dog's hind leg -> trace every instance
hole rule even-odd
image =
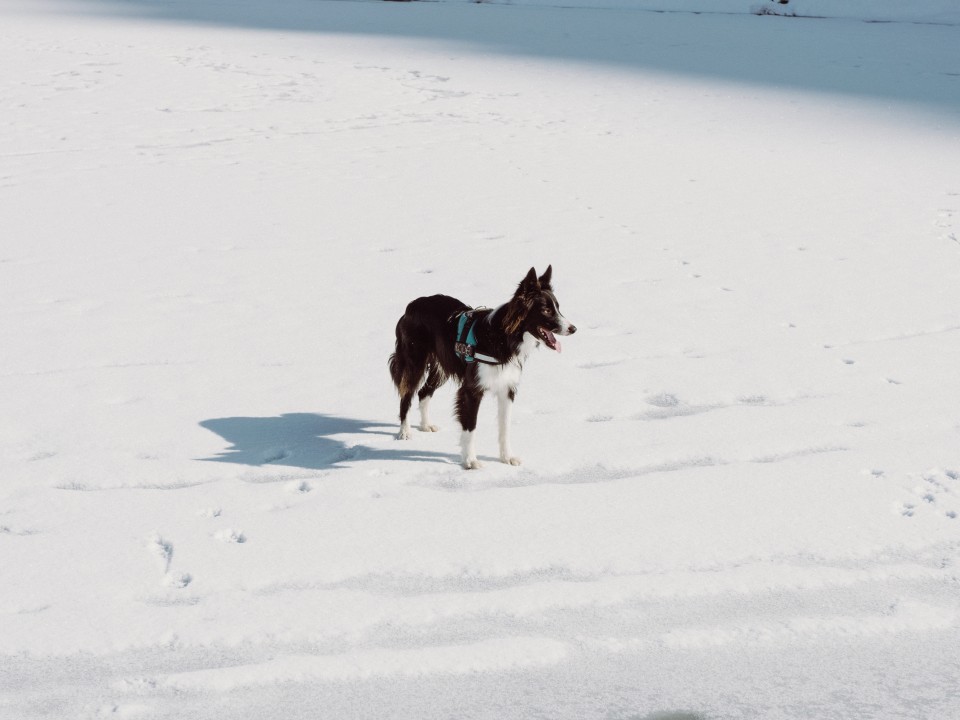
[[[510,446],[509,437],[509,433],[511,413],[516,391],[513,388],[501,389],[498,395],[498,421],[500,456],[501,461],[514,466],[522,464],[520,458],[513,456]]]
[[[407,440],[412,436],[408,416],[413,397],[422,382],[426,369],[426,358],[421,359],[417,358],[414,362],[408,363],[404,371],[401,383],[398,388],[401,396],[400,403],[400,429],[397,435],[397,439]]]
[[[411,435],[410,425],[407,417],[412,401],[413,393],[411,392],[401,396],[400,409],[400,428],[396,437],[400,440],[405,440],[410,439]]]
[[[437,432],[439,427],[430,423],[429,416],[429,405],[435,390],[443,384],[446,379],[442,373],[435,364],[431,364],[425,384],[418,392],[420,414],[421,418],[419,429],[425,432]]]
[[[470,383],[468,378],[458,391],[456,405],[457,415],[462,428],[461,441],[462,458],[464,469],[476,469],[482,467],[482,463],[477,458],[476,452],[475,435],[476,424],[479,407],[483,396],[483,390]]]

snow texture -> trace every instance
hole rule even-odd
[[[64,2],[9,0],[0,5],[0,689],[0,718],[488,718],[493,719],[960,718],[960,652],[960,15],[955,2],[666,0],[395,3],[306,0],[147,0]],[[513,416],[512,444],[524,465],[499,463],[495,399],[482,405],[476,439],[482,470],[462,469],[450,385],[436,394],[430,416],[440,429],[396,442],[398,401],[385,367],[399,313],[416,296],[448,292],[473,305],[503,303],[529,268],[551,264],[564,315],[580,329],[560,354],[537,350],[527,363]],[[760,6],[806,18],[758,16]]]

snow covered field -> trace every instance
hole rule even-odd
[[[192,0],[59,3],[7,0],[0,8],[0,718],[520,718],[634,720],[649,718],[960,718],[960,14],[947,3],[843,2],[830,19],[757,17],[748,2],[700,2],[723,12],[666,12],[668,1],[611,9],[490,4]],[[443,291],[474,305],[504,302],[528,268],[551,264],[565,315],[581,329],[558,355],[542,349],[529,361],[513,419],[519,469],[497,463],[495,402],[480,409],[480,471],[462,470],[449,385],[432,406],[442,432],[395,441],[397,402],[386,368],[396,320],[411,298]]]

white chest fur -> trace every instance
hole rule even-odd
[[[516,389],[519,383],[522,371],[522,366],[533,349],[537,346],[538,342],[536,338],[528,333],[523,336],[523,342],[519,349],[517,356],[509,362],[502,365],[489,365],[483,364],[478,366],[478,376],[481,387],[485,390],[499,395],[504,394],[511,389]]]

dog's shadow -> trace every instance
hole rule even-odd
[[[200,426],[221,436],[231,446],[213,457],[201,458],[205,461],[233,463],[254,466],[277,465],[316,470],[335,468],[345,463],[366,460],[399,460],[459,464],[459,456],[417,449],[406,443],[397,443],[389,448],[377,447],[352,442],[349,436],[361,435],[394,436],[393,426],[377,422],[324,414],[302,413],[291,413],[273,417],[235,417],[211,419],[200,422]]]

